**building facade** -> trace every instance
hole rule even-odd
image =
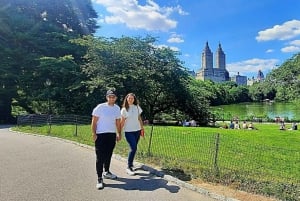
[[[247,76],[243,76],[239,74],[239,71],[238,74],[233,76],[232,78],[231,76],[231,81],[236,82],[237,85],[247,85]]]
[[[265,77],[262,71],[260,70],[259,69],[257,75],[256,79],[253,75],[253,77],[248,79],[247,81],[247,85],[251,86],[252,85],[257,82],[263,82],[265,78]]]
[[[215,56],[216,65],[214,68],[213,59],[213,54],[209,47],[208,42],[206,42],[206,45],[202,53],[202,67],[196,75],[196,79],[205,80],[210,80],[216,82],[223,82],[228,81],[230,80],[229,75],[229,73],[226,68],[226,57],[224,52],[222,48],[220,43],[219,46],[216,52],[216,58]]]

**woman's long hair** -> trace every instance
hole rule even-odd
[[[126,95],[124,99],[122,107],[127,109],[125,110],[128,111],[129,107],[129,105],[127,99],[129,96],[133,96],[134,97],[134,101],[133,104],[135,105],[139,105],[139,102],[136,97],[134,93],[130,93]]]

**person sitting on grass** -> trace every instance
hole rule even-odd
[[[232,120],[229,125],[230,130],[231,129],[234,129],[234,124]]]
[[[220,128],[224,129],[228,129],[228,125],[227,124],[223,124]]]
[[[297,125],[294,121],[292,124],[292,127],[289,129],[287,130],[297,130]]]
[[[237,120],[234,126],[234,129],[240,129],[240,126]]]
[[[253,124],[254,123],[250,122],[248,128],[248,129],[252,130],[256,129]]]
[[[284,121],[281,121],[280,124],[279,130],[285,130],[285,126]]]
[[[246,121],[244,121],[242,125],[243,130],[244,129],[247,129],[248,127]]]

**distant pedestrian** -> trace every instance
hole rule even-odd
[[[99,104],[93,109],[92,116],[91,128],[92,132],[92,136],[95,143],[96,161],[96,167],[98,178],[98,182],[96,186],[97,189],[103,189],[104,187],[103,178],[110,179],[115,179],[118,177],[110,172],[110,166],[113,150],[117,141],[121,140],[121,126],[120,122],[121,116],[120,111],[120,107],[115,104],[117,97],[114,90],[107,90],[106,96],[107,102]]]
[[[134,158],[136,153],[139,140],[141,135],[143,136],[144,131],[143,128],[143,122],[141,116],[142,110],[136,97],[133,93],[128,93],[124,99],[124,100],[121,111],[121,127],[124,128],[125,134],[126,139],[130,148],[130,151],[128,155],[127,169],[126,170],[127,174],[131,175],[131,176],[135,175],[135,171],[133,165]]]
[[[231,129],[234,129],[234,124],[232,120],[229,125],[230,130]]]
[[[195,120],[191,120],[190,123],[191,128],[192,127],[196,127],[197,126],[197,122]]]

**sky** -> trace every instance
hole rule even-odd
[[[169,47],[174,50],[179,52],[179,58],[187,69],[197,71],[201,70],[201,55],[207,41],[210,48],[214,55],[220,43],[226,55],[226,67],[231,76],[239,73],[248,77],[257,76],[258,69],[262,71],[265,75],[275,68],[279,66],[295,54],[300,52],[300,0],[248,0],[92,0],[93,5],[99,16],[98,21],[99,28],[96,33],[96,36],[112,37],[120,37],[124,36],[137,37],[145,37],[149,35],[156,37],[158,41],[156,45],[159,47]]]

